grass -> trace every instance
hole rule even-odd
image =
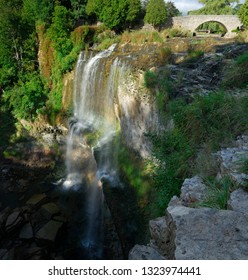
[[[233,184],[233,183],[229,177],[224,177],[220,180],[212,179],[207,180],[205,183],[208,187],[208,192],[206,197],[203,202],[196,204],[196,206],[212,208],[221,209],[225,210],[227,207],[230,194],[231,191],[235,188]]]
[[[153,199],[153,211],[158,215],[164,214],[163,213],[173,195],[179,195],[182,183],[185,178],[192,176],[194,171],[204,168],[205,162],[210,159],[212,153],[220,148],[223,144],[227,145],[239,135],[248,131],[248,114],[247,110],[248,104],[248,97],[244,96],[240,98],[236,98],[232,95],[221,92],[214,92],[206,96],[197,96],[191,103],[187,103],[184,99],[171,100],[168,104],[165,114],[168,120],[174,119],[174,127],[169,131],[164,132],[162,135],[150,135],[154,145],[154,154],[159,163],[158,166],[154,166],[154,172],[153,177],[156,194]],[[207,166],[206,175],[215,175],[217,166]],[[223,189],[217,188],[210,197],[220,197],[225,194],[218,192]]]
[[[120,44],[130,43],[135,44],[154,43],[161,43],[164,41],[161,35],[162,34],[157,31],[152,31],[141,30],[137,31],[131,31],[133,32],[125,31],[121,36]]]
[[[224,88],[244,88],[248,86],[248,52],[245,52],[245,53],[237,57],[233,62],[226,72],[223,81],[222,85],[223,83]]]

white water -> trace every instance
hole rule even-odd
[[[73,117],[70,123],[70,131],[67,140],[66,162],[67,176],[63,186],[66,189],[72,189],[76,191],[84,189],[86,198],[84,213],[86,218],[85,227],[86,229],[82,237],[81,243],[83,248],[87,251],[89,258],[101,258],[103,241],[103,204],[104,200],[102,188],[101,180],[106,180],[113,186],[117,186],[119,182],[115,162],[115,138],[117,125],[114,104],[114,99],[118,86],[119,73],[117,58],[109,67],[107,64],[107,59],[113,52],[115,45],[107,50],[94,55],[85,53],[81,53],[77,62],[76,73],[74,84],[74,108]],[[98,141],[93,148],[88,144],[86,138],[98,134]],[[98,160],[96,165],[95,157]]]

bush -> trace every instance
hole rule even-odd
[[[13,110],[13,113],[16,118],[21,119],[19,118],[29,119],[33,120],[36,116],[38,114],[38,110],[43,107],[47,98],[43,83],[40,78],[39,73],[36,72],[25,75],[25,77],[21,80],[11,89],[5,92],[4,97]]]

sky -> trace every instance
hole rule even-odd
[[[183,11],[183,14],[187,14],[188,11],[198,9],[203,6],[197,1],[199,0],[171,0],[182,13]],[[240,0],[240,3],[244,3],[245,0]]]

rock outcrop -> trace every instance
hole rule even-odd
[[[129,257],[133,259],[141,259],[144,255],[148,257],[151,247],[167,259],[186,260],[198,259],[203,260],[248,260],[248,192],[241,188],[247,181],[247,174],[242,173],[241,162],[248,157],[247,140],[247,136],[242,136],[237,141],[234,147],[222,150],[216,154],[220,165],[220,171],[217,178],[221,178],[228,175],[233,182],[238,187],[230,193],[228,204],[228,209],[222,210],[204,207],[200,207],[201,203],[208,197],[208,187],[199,176],[185,180],[182,186],[180,197],[173,197],[170,202],[165,212],[165,216],[150,221],[150,232],[151,238],[150,243],[147,247],[142,247],[142,254],[135,253],[139,247],[134,247]],[[147,248],[147,255],[145,251]]]

